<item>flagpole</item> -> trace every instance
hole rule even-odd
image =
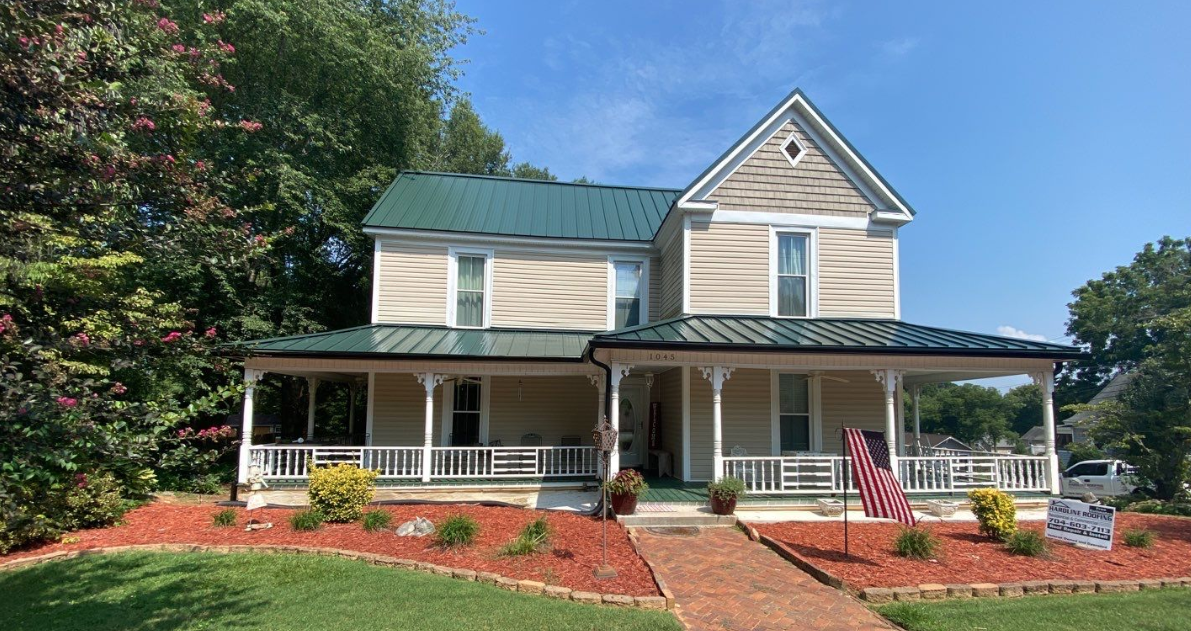
[[[844,458],[842,463],[843,469],[843,500],[844,506],[843,510],[844,516],[844,549],[845,557],[849,557],[849,536],[848,503],[849,470],[848,461],[848,442],[846,432],[841,427],[841,438],[842,436]]]

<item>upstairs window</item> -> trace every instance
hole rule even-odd
[[[627,259],[610,257],[608,271],[608,313],[607,328],[614,329],[634,326],[645,323],[648,319],[648,278],[649,274],[648,259],[642,258]]]
[[[806,235],[798,234],[778,233],[777,238],[776,294],[776,315],[784,317],[806,317],[809,313],[809,240]]]
[[[641,324],[641,263],[614,263],[615,271],[615,315],[614,328],[620,328],[634,326]]]
[[[451,287],[453,294],[450,299],[451,315],[449,322],[453,327],[484,328],[489,325],[491,297],[491,253],[479,251],[453,251],[451,255],[452,266]]]

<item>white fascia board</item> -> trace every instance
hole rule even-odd
[[[863,230],[878,229],[889,230],[889,226],[875,226],[869,217],[851,217],[792,213],[770,212],[725,209],[714,212],[706,219],[712,222],[731,223],[785,227],[828,228]]]
[[[573,251],[587,251],[600,253],[612,250],[622,251],[651,252],[656,249],[652,241],[629,241],[573,239],[542,237],[516,237],[501,235],[372,227],[364,227],[364,233],[375,236],[397,238],[411,242],[431,244],[452,245],[468,244],[483,247],[499,247],[503,249],[522,249],[541,252],[549,249]]]

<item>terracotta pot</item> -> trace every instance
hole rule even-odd
[[[712,512],[717,515],[729,515],[733,514],[738,499],[734,496],[728,499],[723,499],[711,494],[710,503]]]
[[[637,505],[638,499],[636,495],[628,493],[610,495],[611,506],[615,514],[620,515],[630,515],[634,513]]]

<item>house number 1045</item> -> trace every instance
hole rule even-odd
[[[653,360],[672,361],[676,360],[676,353],[672,352],[651,352],[647,354],[649,360]]]

